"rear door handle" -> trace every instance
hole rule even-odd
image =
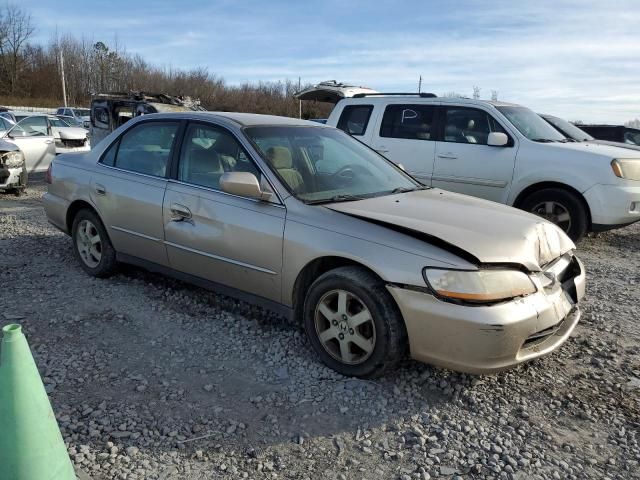
[[[96,193],[100,195],[105,195],[106,193],[106,189],[103,185],[99,184],[95,184],[94,187]]]
[[[193,217],[189,208],[183,205],[175,203],[170,204],[171,217],[171,221],[180,221],[189,220]]]
[[[457,156],[451,153],[444,153],[436,155],[438,158],[447,159],[457,159]]]

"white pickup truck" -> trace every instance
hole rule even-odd
[[[301,92],[296,96],[303,100],[332,101],[336,104],[326,123],[345,131],[404,168],[424,184],[479,197],[514,206],[537,214],[560,226],[575,241],[590,231],[601,231],[640,221],[640,152],[608,145],[586,142],[578,143],[570,141],[529,108],[512,104],[462,98],[439,98],[432,94],[387,94],[329,82]]]

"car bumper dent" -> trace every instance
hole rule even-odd
[[[604,226],[607,225],[626,225],[640,220],[640,182],[629,182],[627,183],[633,183],[638,185],[605,185],[601,184],[595,185],[583,193],[584,197],[588,203],[591,213],[592,224]]]

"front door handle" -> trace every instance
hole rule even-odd
[[[382,154],[384,153],[388,153],[390,151],[384,147],[380,147],[375,149],[375,151]]]
[[[171,221],[179,221],[190,220],[192,217],[191,210],[190,212],[189,208],[183,205],[175,203],[170,204],[171,217]]]
[[[53,140],[49,139],[48,139],[43,142],[46,144],[52,144],[53,142]]]
[[[95,184],[94,186],[95,192],[99,195],[105,195],[106,193],[106,189],[103,185],[99,184]]]
[[[438,158],[447,159],[457,159],[457,156],[451,153],[442,153],[437,155]]]

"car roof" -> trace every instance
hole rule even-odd
[[[496,107],[506,106],[515,107],[523,107],[514,103],[499,101],[485,100],[462,97],[422,97],[417,94],[413,95],[409,94],[405,95],[391,95],[377,94],[373,96],[351,97],[340,100],[340,103],[350,104],[355,103],[371,104],[372,103],[385,103],[393,101],[389,103],[439,104],[440,103],[445,104],[449,103],[475,105],[490,105]]]
[[[153,114],[151,115],[174,116],[178,116],[183,118],[208,120],[219,119],[227,119],[243,127],[245,126],[270,125],[310,126],[326,128],[331,128],[315,122],[288,117],[269,115],[248,113],[230,112],[203,112],[190,111],[184,112]]]

